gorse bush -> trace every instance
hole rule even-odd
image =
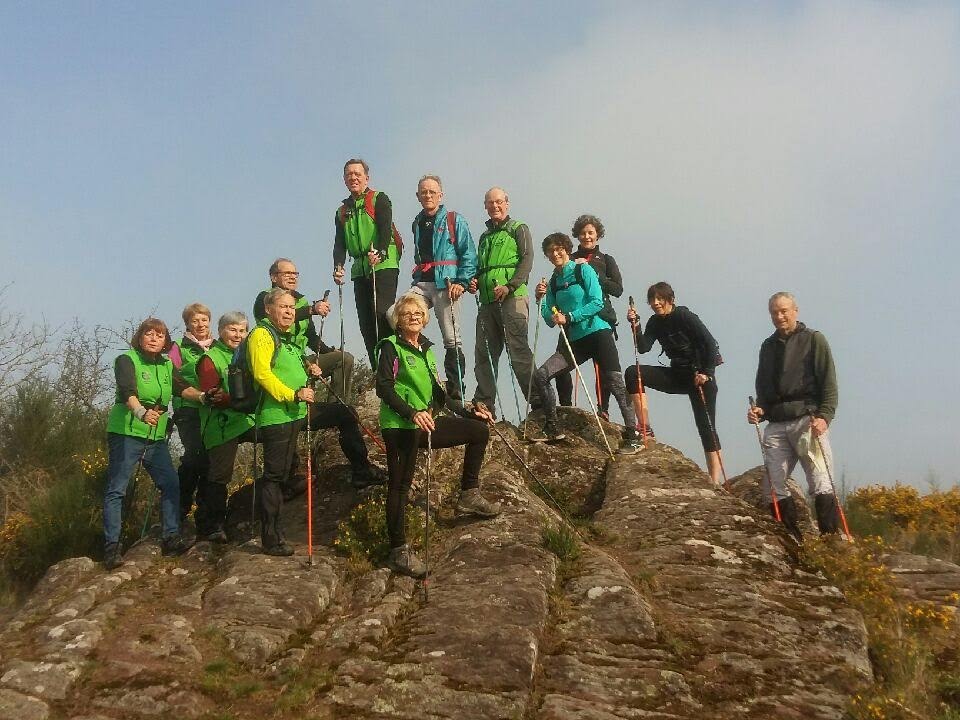
[[[880,537],[864,537],[854,544],[839,542],[834,537],[806,540],[803,549],[804,562],[821,572],[843,592],[850,604],[863,615],[868,635],[868,647],[876,679],[874,686],[853,698],[848,713],[853,720],[912,720],[919,718],[942,720],[953,718],[960,707],[956,703],[957,672],[955,653],[956,632],[954,617],[960,594],[945,594],[941,603],[906,601],[898,594],[892,573],[882,561],[889,548]]]
[[[847,498],[847,513],[851,528],[856,535],[880,536],[888,545],[904,551],[927,555],[960,563],[960,488],[953,488],[947,491],[934,490],[922,496],[915,487],[897,484],[893,487],[873,486],[859,488]]]

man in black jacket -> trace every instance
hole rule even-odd
[[[786,292],[777,292],[768,301],[768,309],[776,331],[761,344],[756,381],[757,405],[747,412],[747,421],[753,424],[766,420],[763,444],[767,473],[777,497],[782,519],[789,530],[799,538],[795,503],[786,487],[786,481],[799,461],[806,476],[810,494],[814,497],[818,526],[821,533],[836,533],[839,528],[835,491],[828,471],[834,466],[827,428],[834,418],[838,400],[836,372],[831,352],[825,336],[798,321],[798,308],[794,296]]]

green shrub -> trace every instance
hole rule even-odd
[[[377,487],[365,499],[352,509],[349,516],[338,524],[337,535],[334,541],[335,548],[344,555],[365,558],[374,564],[382,564],[389,555],[390,548],[386,523],[386,487]],[[409,544],[416,545],[422,542],[424,526],[423,513],[421,509],[408,504],[406,510],[406,534]]]

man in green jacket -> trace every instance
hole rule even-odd
[[[354,295],[360,329],[372,367],[375,367],[374,349],[379,338],[391,335],[392,331],[386,318],[386,312],[392,305],[396,297],[402,243],[393,223],[391,202],[386,194],[369,188],[369,167],[363,159],[350,159],[344,164],[343,178],[350,195],[343,200],[335,215],[335,235],[333,253],[335,283],[342,286],[345,281],[344,264],[348,253],[352,259],[351,278],[354,284]]]
[[[481,403],[492,413],[497,393],[497,368],[505,344],[520,388],[526,394],[533,369],[533,356],[528,340],[529,299],[527,285],[533,261],[533,249],[530,231],[526,224],[510,217],[509,199],[503,188],[493,187],[484,196],[484,206],[489,218],[478,243],[477,274],[468,287],[469,292],[478,294],[478,315],[476,328],[475,367],[477,387],[473,403]]]

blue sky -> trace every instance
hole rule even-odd
[[[184,304],[199,299],[219,313],[249,307],[274,257],[287,254],[299,264],[306,294],[318,297],[330,285],[333,211],[342,197],[341,163],[358,154],[371,162],[373,186],[390,193],[402,231],[418,209],[413,195],[419,175],[434,171],[444,178],[447,204],[464,214],[479,235],[484,190],[502,184],[511,195],[513,215],[528,222],[536,239],[569,227],[580,212],[596,212],[608,227],[602,246],[622,263],[629,293],[641,298],[650,283],[666,279],[718,337],[726,363],[719,369],[719,430],[731,474],[758,464],[756,437],[742,419],[760,342],[771,330],[764,303],[775,290],[795,292],[803,321],[825,332],[834,350],[841,384],[840,409],[832,431],[839,469],[853,484],[960,480],[955,412],[957,339],[956,234],[960,212],[960,10],[956,3],[450,3],[372,3],[363,8],[329,3],[76,3],[6,3],[0,6],[0,281],[15,283],[7,305],[50,321],[116,325],[154,311],[174,325]],[[652,417],[659,437],[702,462],[686,399],[651,394]],[[552,331],[542,336],[538,359],[543,361],[556,341]],[[359,335],[351,326],[347,344],[360,354]],[[549,265],[538,255],[535,274],[547,274]],[[464,326],[472,325],[476,310],[464,307]],[[632,349],[621,341],[623,363],[632,361]]]

